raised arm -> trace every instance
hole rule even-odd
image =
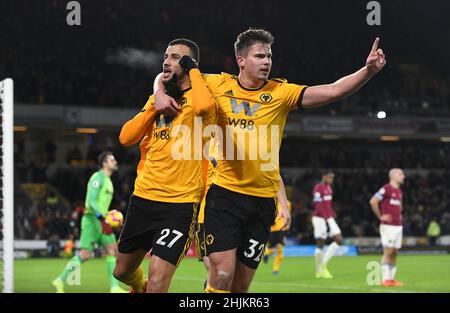
[[[184,55],[179,62],[182,69],[188,74],[191,81],[192,91],[192,100],[194,111],[197,115],[205,115],[212,111],[214,107],[214,99],[203,78],[201,73],[198,68],[197,64],[190,56]]]
[[[156,77],[154,81],[153,87],[154,95],[164,93],[165,95],[165,89],[164,85],[162,81],[163,74],[161,71]]]
[[[359,89],[373,76],[380,71],[385,66],[386,62],[385,56],[382,49],[379,49],[378,46],[380,39],[377,37],[374,42],[366,61],[366,65],[362,68],[354,73],[344,77],[331,84],[312,86],[306,89],[302,101],[302,108],[312,108],[321,106],[344,99]]]

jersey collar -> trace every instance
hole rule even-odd
[[[268,82],[269,81],[265,81],[263,85],[261,87],[253,89],[251,88],[247,88],[243,86],[240,82],[239,78],[236,79],[236,80],[240,88],[241,88],[247,91],[258,91],[264,88]]]

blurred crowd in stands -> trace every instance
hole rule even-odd
[[[141,107],[152,92],[153,77],[161,70],[162,55],[168,42],[177,37],[188,37],[198,42],[201,48],[200,66],[203,71],[213,73],[222,71],[237,73],[232,46],[238,34],[249,27],[264,27],[273,32],[276,39],[273,49],[273,77],[284,77],[293,82],[310,85],[331,82],[362,67],[375,37],[381,36],[380,47],[384,49],[388,62],[386,69],[359,92],[343,102],[312,111],[318,114],[347,115],[369,115],[383,109],[390,115],[413,116],[450,116],[449,96],[450,84],[449,68],[450,42],[446,29],[450,29],[450,22],[440,1],[431,3],[415,0],[406,5],[400,0],[383,3],[383,26],[373,27],[366,25],[366,2],[355,0],[335,3],[323,0],[306,3],[292,0],[279,2],[269,0],[253,1],[228,1],[212,0],[187,3],[180,0],[168,1],[139,1],[131,6],[127,0],[109,1],[81,1],[81,26],[68,26],[66,22],[66,2],[55,0],[38,0],[32,2],[21,0],[0,3],[0,11],[5,12],[0,24],[6,31],[0,32],[1,47],[0,76],[13,76],[17,87],[16,101],[28,103],[51,103],[90,106]],[[423,19],[421,12],[426,12],[434,19]]]
[[[443,235],[450,234],[450,196],[449,145],[439,143],[401,142],[386,143],[363,140],[355,141],[323,141],[319,144],[313,140],[287,138],[283,143],[280,155],[280,162],[285,181],[292,191],[289,195],[293,202],[293,221],[289,236],[303,243],[313,243],[312,226],[310,221],[313,210],[311,195],[312,188],[320,179],[322,169],[333,169],[336,174],[334,185],[334,205],[344,236],[377,236],[379,224],[372,213],[368,202],[372,195],[383,185],[388,182],[388,170],[393,167],[400,167],[406,169],[406,181],[402,188],[404,192],[404,235],[425,236],[429,224],[435,218],[440,225]],[[16,236],[23,239],[46,238],[54,234],[61,238],[71,235],[78,239],[80,222],[84,207],[84,200],[87,182],[91,174],[97,170],[96,159],[101,150],[93,146],[83,154],[79,148],[68,149],[64,162],[49,170],[55,149],[49,149],[41,159],[48,160],[42,164],[17,160],[25,157],[16,150]],[[114,197],[111,208],[125,211],[129,197],[132,193],[135,176],[135,167],[139,158],[136,150],[126,150],[118,144],[107,148],[114,153],[119,163],[119,171],[112,176],[115,189]],[[31,201],[21,186],[31,183],[43,184],[56,187],[38,201]],[[42,141],[43,147],[53,147],[57,144]]]
[[[162,56],[168,42],[176,37],[185,37],[195,40],[201,47],[200,67],[203,72],[215,73],[223,71],[236,74],[233,45],[237,35],[249,27],[264,27],[274,34],[272,77],[283,77],[292,82],[310,85],[331,82],[362,67],[375,37],[381,36],[380,46],[386,53],[388,64],[384,71],[350,98],[324,108],[314,109],[310,113],[345,116],[368,116],[384,109],[391,116],[450,117],[450,57],[449,18],[439,2],[393,0],[383,3],[382,27],[371,27],[366,24],[366,2],[357,0],[333,2],[321,0],[311,2],[262,0],[258,1],[212,0],[187,3],[181,0],[165,1],[138,1],[132,5],[127,0],[107,1],[81,1],[81,26],[68,26],[66,22],[66,1],[50,0],[0,2],[0,12],[4,12],[0,21],[0,47],[0,79],[9,76],[15,79],[15,102],[24,103],[45,104],[74,105],[125,108],[140,108],[151,94],[153,79],[161,69]],[[344,236],[378,236],[377,224],[368,204],[370,198],[387,180],[387,170],[392,167],[406,168],[407,179],[404,187],[404,235],[425,236],[427,228],[433,218],[437,219],[443,234],[450,234],[450,165],[448,144],[396,143],[337,141],[306,142],[298,138],[285,138],[280,156],[281,168],[300,168],[305,170],[295,177],[288,177],[287,184],[293,187],[293,223],[289,235],[302,243],[313,243],[311,219],[312,214],[311,189],[320,178],[321,168],[335,169],[335,208]],[[28,153],[21,138],[17,138],[15,148],[15,167],[16,239],[38,239],[78,237],[88,177],[96,170],[96,157],[102,150],[111,149],[119,162],[120,170],[112,177],[115,188],[112,208],[124,210],[133,187],[138,155],[122,148],[116,142],[102,147],[93,144],[84,152],[77,146],[67,150],[64,164],[55,165],[55,153],[61,144],[50,139],[39,144],[40,153]],[[32,201],[22,185],[32,183],[54,186],[37,200]],[[433,19],[423,19],[422,12],[427,12]]]
[[[281,167],[322,168],[364,168],[387,169],[393,166],[415,169],[431,169],[450,168],[450,145],[436,140],[431,141],[425,140],[390,142],[381,142],[378,140],[319,140],[313,141],[300,138],[289,137],[283,140],[280,155]]]

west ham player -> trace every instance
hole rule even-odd
[[[333,191],[331,186],[334,179],[334,173],[330,171],[325,171],[322,175],[321,183],[316,184],[313,190],[313,200],[315,209],[312,220],[317,247],[315,252],[316,266],[316,278],[331,278],[333,277],[327,268],[327,264],[334,255],[342,243],[342,238],[341,231],[335,220],[336,215],[333,209],[332,205]],[[323,252],[323,248],[328,235],[333,240],[326,252],[324,256]],[[327,224],[329,229],[329,233],[327,230]]]
[[[199,114],[216,113],[220,128],[227,138],[243,132],[255,138],[257,142],[270,148],[276,139],[280,144],[287,117],[290,111],[320,106],[343,99],[362,87],[368,80],[385,66],[386,62],[383,51],[378,49],[379,37],[374,43],[364,66],[356,72],[330,84],[309,87],[289,83],[282,79],[268,79],[273,61],[271,47],[274,41],[273,35],[263,29],[249,29],[239,35],[235,43],[236,60],[239,67],[239,75],[223,74],[202,76],[195,66],[189,65],[184,67],[191,78],[193,89],[204,88],[203,97],[193,100]],[[205,230],[206,251],[211,263],[209,282],[206,292],[247,292],[261,259],[261,255],[275,217],[276,208],[274,199],[279,189],[279,165],[278,161],[279,145],[271,150],[276,159],[271,159],[258,155],[256,159],[249,158],[250,151],[243,145],[234,140],[227,151],[243,151],[244,159],[235,156],[219,159],[215,178],[207,193],[204,224]],[[156,102],[163,101],[165,94],[155,92]],[[278,130],[275,136],[269,136],[260,130]]]
[[[395,280],[396,269],[397,250],[401,248],[402,242],[402,233],[403,229],[402,222],[402,199],[403,195],[400,187],[404,182],[405,176],[403,171],[398,168],[394,168],[389,171],[389,183],[380,188],[378,192],[371,198],[370,203],[373,212],[380,221],[380,230],[381,242],[383,247],[382,270],[382,284],[385,286],[402,286],[403,283]]]

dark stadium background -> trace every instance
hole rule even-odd
[[[312,213],[311,190],[322,169],[332,169],[336,172],[335,191],[335,207],[344,237],[378,237],[378,226],[367,201],[387,179],[390,167],[404,167],[407,176],[404,191],[404,235],[419,238],[414,244],[427,246],[426,229],[432,218],[439,222],[443,236],[450,235],[450,71],[450,34],[449,3],[445,1],[381,1],[381,26],[367,26],[367,1],[354,0],[344,1],[178,1],[81,1],[81,26],[68,26],[66,22],[66,1],[49,0],[29,1],[0,1],[0,78],[13,77],[15,81],[15,239],[67,239],[71,234],[77,238],[87,179],[94,170],[96,157],[104,149],[112,150],[119,162],[120,172],[113,177],[116,192],[112,207],[123,210],[132,191],[136,164],[139,157],[137,148],[125,149],[118,143],[118,133],[123,122],[141,109],[152,90],[152,81],[161,68],[162,53],[170,40],[181,36],[195,40],[201,47],[200,66],[203,72],[237,72],[233,52],[233,44],[237,34],[249,27],[264,27],[275,35],[272,77],[283,77],[293,82],[310,85],[331,82],[362,67],[374,39],[377,35],[388,60],[386,68],[357,93],[344,101],[319,109],[293,113],[288,120],[280,158],[282,172],[294,206],[292,227],[288,235],[294,243],[313,244],[310,218]],[[376,117],[378,111],[385,111],[388,118],[381,120]]]

